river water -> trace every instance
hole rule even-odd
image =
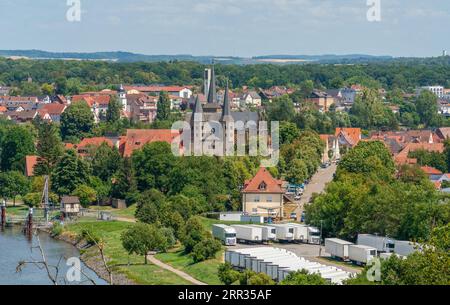
[[[48,277],[45,269],[41,269],[35,265],[26,265],[20,273],[16,272],[16,267],[19,261],[33,261],[42,260],[39,249],[32,249],[30,248],[37,245],[37,240],[30,241],[21,231],[20,227],[0,229],[0,285],[51,285],[52,283]],[[65,242],[53,239],[47,234],[43,233],[39,233],[40,242],[48,261],[49,265],[57,265],[60,260],[59,268],[60,268],[58,279],[59,284],[80,285],[93,285],[82,273],[81,276],[81,281],[70,282],[64,281],[67,272],[71,266],[66,266],[66,259],[73,257],[79,257],[79,251],[73,246]],[[84,273],[98,285],[105,285],[108,283],[97,276],[92,270],[87,268],[82,262],[81,267]],[[54,269],[51,269],[53,275],[55,273]]]

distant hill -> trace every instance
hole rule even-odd
[[[99,60],[117,62],[159,62],[182,61],[192,61],[207,64],[211,63],[213,60],[225,64],[236,64],[240,65],[269,63],[278,64],[302,64],[309,63],[332,64],[350,64],[397,61],[417,61],[429,60],[426,58],[397,58],[390,56],[377,56],[361,54],[336,55],[332,54],[322,55],[274,55],[256,56],[251,58],[222,56],[195,56],[186,54],[172,55],[147,55],[121,51],[109,52],[80,53],[74,52],[50,52],[39,50],[0,50],[0,56],[12,58],[25,58],[38,60],[41,59],[76,60]]]

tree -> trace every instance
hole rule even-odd
[[[301,184],[305,182],[305,180],[309,178],[308,168],[306,164],[303,160],[298,159],[294,159],[290,164],[286,173],[286,179],[292,184]]]
[[[107,143],[104,142],[94,150],[91,162],[92,172],[98,177],[104,181],[110,181],[114,174],[117,172],[122,161],[118,149],[114,147],[110,147]]]
[[[185,251],[187,253],[191,253],[196,245],[200,242],[207,237],[207,233],[203,226],[203,225],[198,217],[191,217],[187,222],[185,228],[185,235],[182,240],[182,244],[184,245]]]
[[[152,189],[143,193],[138,200],[135,215],[138,220],[145,223],[152,224],[160,222],[160,220],[164,215],[164,211],[167,205],[165,195],[155,189]]]
[[[106,121],[109,123],[115,123],[119,121],[120,119],[120,112],[122,107],[118,98],[116,95],[112,95],[109,102],[106,114]]]
[[[230,285],[237,281],[238,280],[240,275],[238,271],[234,270],[231,264],[227,262],[219,265],[218,270],[218,276],[221,282],[225,284],[226,285]]]
[[[285,144],[289,144],[293,142],[294,140],[300,136],[300,131],[294,123],[288,122],[284,122],[284,121],[280,123],[279,133],[280,131],[280,145]]]
[[[119,168],[113,176],[112,180],[111,197],[118,199],[125,199],[136,190],[135,176],[134,173],[130,158],[124,158],[122,161],[118,163]]]
[[[275,283],[267,274],[263,273],[258,273],[253,275],[248,279],[247,284],[250,285],[262,286],[263,285],[275,285]]]
[[[64,195],[72,193],[76,188],[79,185],[87,183],[90,172],[88,164],[83,160],[79,158],[74,150],[67,150],[63,156],[57,164],[54,171],[52,175],[52,187],[58,195]]]
[[[37,153],[39,157],[36,165],[34,169],[34,175],[50,175],[54,167],[63,154],[64,151],[62,143],[55,125],[48,122],[39,122],[37,128],[38,132]]]
[[[79,199],[82,206],[86,208],[87,207],[93,203],[95,203],[97,198],[97,194],[95,190],[87,185],[83,184],[79,184],[72,193],[73,196],[77,196]]]
[[[71,139],[80,139],[80,138],[90,134],[94,125],[94,117],[92,112],[90,108],[86,102],[82,101],[70,105],[63,113],[61,116],[61,134],[64,140]]]
[[[206,238],[202,240],[194,246],[192,253],[192,257],[195,263],[207,260],[208,259],[213,258],[217,255],[215,254],[220,251],[222,247],[221,242],[211,237],[210,238]]]
[[[169,174],[175,163],[175,157],[172,153],[170,145],[165,142],[154,142],[147,144],[140,150],[134,152],[132,156],[132,162],[136,175],[137,186],[139,190],[144,190],[154,188],[166,193],[169,188]]]
[[[433,93],[427,90],[423,90],[417,98],[415,103],[418,115],[419,115],[421,123],[426,126],[435,127],[440,126],[441,120],[438,107],[437,96]]]
[[[169,242],[166,233],[162,229],[152,225],[141,223],[136,223],[126,231],[123,232],[121,236],[122,245],[126,251],[130,254],[135,254],[139,255],[144,256],[145,260],[145,264],[147,264],[147,256],[150,251],[159,251],[166,252],[169,246]]]
[[[160,121],[164,121],[169,119],[170,113],[170,105],[171,103],[168,95],[167,92],[161,92],[159,97],[157,111],[156,120]]]
[[[273,99],[272,103],[267,106],[267,114],[270,121],[292,121],[295,113],[295,110],[293,102],[288,95],[283,95],[283,96]]]
[[[21,172],[25,172],[25,158],[27,155],[31,155],[35,153],[34,139],[33,135],[29,129],[24,126],[14,125],[7,128],[3,135],[2,140],[0,144],[1,150],[1,158],[0,163],[2,171],[16,170]]]
[[[30,188],[30,183],[28,179],[20,172],[16,171],[12,171],[8,172],[0,172],[0,197],[13,199],[13,203],[15,207],[16,196],[23,195],[27,194]]]
[[[299,271],[298,271],[290,273],[284,280],[280,282],[280,285],[297,285],[295,286],[304,285],[329,285],[329,282],[328,282],[317,273],[311,274],[307,272],[309,271],[303,270]]]

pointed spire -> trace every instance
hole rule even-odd
[[[195,114],[196,113],[203,113],[203,111],[201,103],[199,99],[199,95],[197,95],[196,98],[195,102],[194,109],[193,113]]]
[[[226,87],[224,95],[223,109],[222,114],[221,120],[224,120],[224,118],[229,117],[231,114],[231,112],[229,98],[229,86],[228,81],[227,79]]]
[[[210,86],[208,92],[208,96],[207,103],[217,103],[216,83],[214,61],[212,66],[211,73],[211,77]]]

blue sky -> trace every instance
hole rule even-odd
[[[273,54],[338,54],[361,53],[379,55],[408,56],[435,56],[441,54],[443,49],[450,50],[450,0],[381,0],[381,22],[368,22],[366,18],[367,0],[80,0],[82,9],[81,22],[70,23],[66,20],[67,0],[0,0],[0,49],[39,49],[53,51],[73,51],[82,52],[122,50],[147,54],[179,54],[251,56]]]

